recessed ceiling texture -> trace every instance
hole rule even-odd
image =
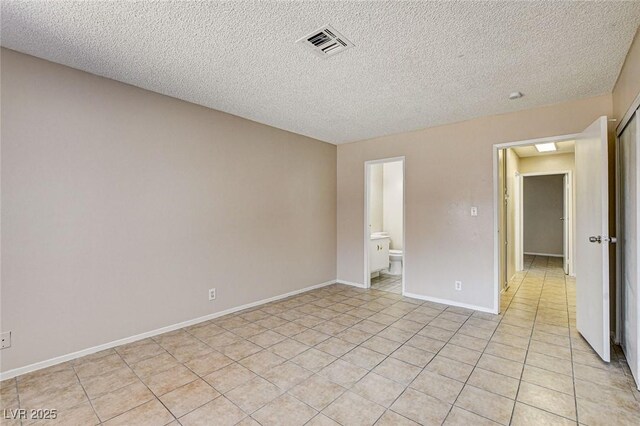
[[[7,48],[290,131],[337,144],[604,94],[611,92],[640,21],[640,2],[557,2],[295,1],[2,1],[1,18],[1,45]],[[338,31],[354,46],[332,57],[321,58],[295,41],[326,25]],[[520,91],[527,96],[509,101],[509,93]]]

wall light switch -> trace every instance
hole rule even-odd
[[[471,207],[471,216],[476,217],[474,216],[478,216],[478,208],[474,206],[475,207]]]

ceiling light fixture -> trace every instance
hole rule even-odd
[[[556,146],[554,142],[549,143],[535,144],[535,147],[538,152],[552,152],[557,150]]]
[[[511,100],[513,100],[518,99],[523,97],[525,95],[521,92],[518,91],[510,93],[509,98]]]

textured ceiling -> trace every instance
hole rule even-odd
[[[341,143],[607,93],[611,91],[640,21],[640,2],[408,2],[392,1],[370,2],[299,2],[59,1],[2,1],[1,44],[8,48],[328,142]],[[328,22],[354,43],[355,47],[328,59],[318,58],[294,41]],[[518,90],[526,94],[522,100],[508,101],[508,93]]]

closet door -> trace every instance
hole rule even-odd
[[[639,367],[640,369],[640,355],[638,346],[640,314],[638,293],[639,271],[638,267],[639,243],[638,239],[639,207],[639,199],[638,195],[640,174],[638,172],[638,146],[640,142],[640,136],[638,130],[638,113],[637,111],[618,138],[618,156],[619,178],[618,182],[619,194],[619,212],[618,216],[620,269],[620,306],[621,312],[619,317],[622,321],[620,334],[621,344],[636,383],[640,385]]]

